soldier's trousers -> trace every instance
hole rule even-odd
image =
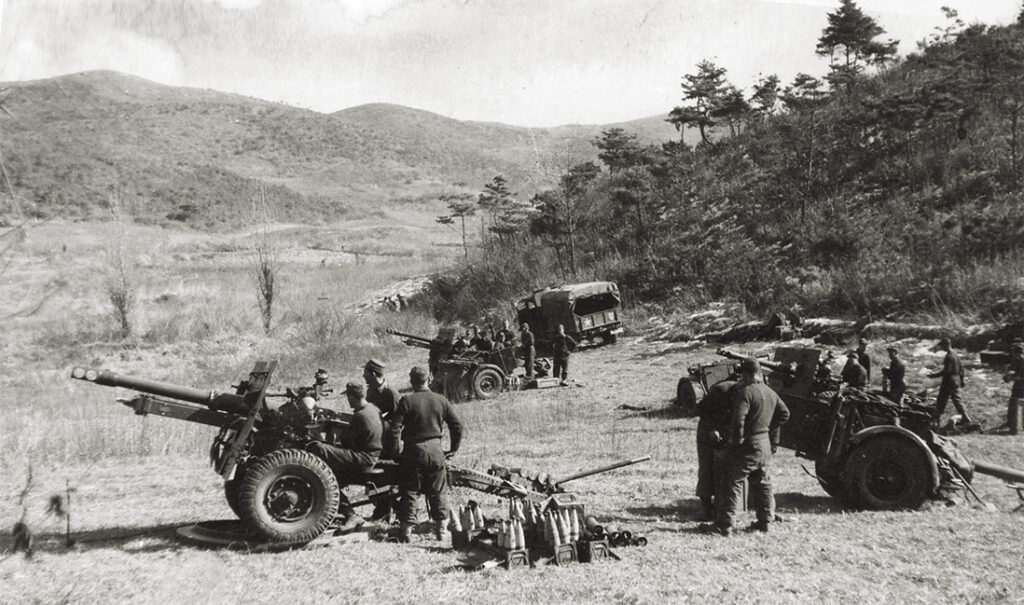
[[[769,463],[771,458],[770,447],[767,441],[763,444],[738,446],[730,449],[726,458],[726,475],[721,484],[723,493],[719,494],[718,516],[717,523],[720,527],[731,527],[737,509],[744,492],[743,485],[744,479],[748,479],[758,522],[764,524],[770,523],[774,517],[775,504],[769,472]]]
[[[968,417],[967,412],[961,401],[960,388],[959,384],[955,383],[948,383],[944,381],[940,386],[936,401],[936,418],[941,418],[946,408],[947,402],[951,400],[957,412],[965,417]]]
[[[563,381],[567,379],[569,364],[569,356],[555,356],[553,360],[553,377],[557,378]]]
[[[531,380],[534,376],[535,370],[534,366],[536,357],[536,352],[534,347],[524,347],[524,366],[527,378]]]
[[[446,494],[447,490],[447,476],[445,459],[440,440],[435,439],[419,443],[405,442],[403,451],[399,459],[399,480],[400,496],[398,517],[401,524],[407,526],[415,524],[417,519],[417,501],[421,493],[426,496],[429,514],[434,521],[443,520],[447,517],[448,509]]]
[[[717,491],[715,478],[716,474],[715,443],[713,444],[708,431],[703,431],[698,425],[696,444],[697,450],[698,472],[696,490],[696,494],[702,502],[715,497]]]
[[[314,442],[309,445],[309,451],[323,459],[335,474],[339,487],[343,488],[348,485],[361,484],[364,472],[374,466],[377,459],[365,453],[330,445],[322,442]],[[348,508],[349,500],[342,490],[340,494],[339,509]]]

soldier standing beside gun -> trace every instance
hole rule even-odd
[[[739,364],[740,381],[733,391],[732,411],[729,431],[726,476],[722,484],[723,490],[719,495],[718,518],[714,525],[705,526],[705,530],[723,536],[730,535],[736,509],[743,494],[743,481],[748,478],[758,520],[747,529],[766,533],[774,517],[775,504],[769,472],[769,463],[778,443],[780,427],[789,420],[789,410],[779,396],[769,387],[761,382],[760,365],[756,359],[746,358]]]
[[[399,508],[400,527],[397,538],[403,542],[409,542],[411,530],[417,519],[417,500],[420,493],[426,494],[430,514],[434,524],[434,535],[439,541],[442,537],[448,510],[446,495],[447,485],[446,457],[450,457],[459,449],[463,432],[462,425],[448,400],[441,395],[429,391],[426,386],[428,375],[426,370],[417,366],[410,371],[410,379],[414,392],[402,397],[392,417],[391,434],[393,442],[397,443],[400,436],[404,446],[399,461],[399,486],[401,493]],[[447,424],[450,432],[450,450],[446,454],[441,448],[442,424]]]
[[[961,414],[964,424],[971,424],[972,422],[961,400],[960,390],[964,385],[964,375],[962,363],[957,355],[953,352],[950,340],[943,337],[933,349],[946,352],[942,370],[928,375],[932,378],[941,378],[939,390],[936,401],[935,422],[939,424],[947,403],[951,399],[956,411]]]
[[[529,324],[523,323],[521,326],[521,333],[520,337],[522,353],[527,380],[532,380],[534,376],[534,369],[536,353],[534,336],[530,331]]]
[[[391,417],[401,397],[399,391],[388,384],[385,374],[385,364],[375,359],[369,359],[364,367],[363,376],[366,386],[366,400],[376,406],[380,413],[383,433],[382,442],[384,459],[394,459],[390,452],[398,453],[398,444],[392,441],[390,429]],[[392,503],[388,501],[380,501],[376,504],[370,520],[375,521],[389,518],[392,511]]]
[[[568,386],[567,380],[569,364],[569,357],[571,353],[578,345],[577,341],[565,333],[564,324],[558,324],[557,332],[552,338],[551,344],[554,360],[553,364],[554,368],[553,376],[559,379],[559,386]]]
[[[363,386],[352,382],[346,385],[345,394],[353,413],[351,421],[342,434],[340,440],[340,446],[333,446],[316,440],[307,445],[308,450],[325,460],[336,476],[340,487],[361,483],[363,473],[374,467],[382,450],[382,428],[379,409],[365,399]],[[340,491],[339,515],[345,516],[344,525],[338,529],[346,530],[358,526],[358,519],[346,496]]]
[[[859,341],[856,351],[858,363],[865,369],[865,385],[870,384],[871,378],[871,360],[869,355],[867,352],[867,340],[862,337]]]
[[[882,368],[884,390],[889,398],[899,405],[906,390],[905,377],[906,370],[903,361],[899,359],[897,350],[893,347],[886,348],[890,358],[890,364],[888,368]]]
[[[716,494],[720,491],[718,487],[725,473],[722,446],[729,427],[731,411],[731,391],[737,384],[736,380],[729,379],[715,384],[709,388],[707,394],[696,406],[696,414],[699,418],[696,433],[696,439],[698,466],[698,476],[696,492],[701,504],[700,521],[715,521]]]

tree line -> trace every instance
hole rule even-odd
[[[682,133],[695,130],[699,137],[693,146],[681,139],[654,146],[641,145],[635,135],[619,128],[606,129],[594,140],[598,161],[567,162],[556,186],[520,201],[499,175],[476,194],[466,189],[447,198],[449,212],[438,221],[461,224],[466,262],[435,280],[441,315],[469,314],[487,299],[512,299],[535,286],[566,280],[614,279],[637,301],[675,304],[731,297],[758,311],[798,305],[805,310],[874,314],[962,311],[997,316],[1024,315],[1024,296],[1015,285],[1024,241],[1021,183],[1020,117],[1024,102],[1024,24],[998,27],[964,23],[953,9],[943,8],[947,21],[905,58],[896,55],[896,40],[884,39],[885,29],[850,0],[842,0],[820,35],[815,51],[830,63],[823,79],[800,73],[785,87],[776,75],[761,75],[747,92],[729,82],[727,70],[706,59],[681,78],[681,103],[665,117]],[[470,254],[465,218],[480,214],[480,254]]]

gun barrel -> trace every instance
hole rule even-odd
[[[389,334],[403,338],[428,344],[431,343],[431,339],[424,337],[401,332],[389,328],[385,331]]]
[[[554,484],[560,484],[585,477],[610,471],[619,468],[636,464],[650,460],[651,457],[648,455],[629,460],[622,461],[598,468],[584,471],[553,481]]]
[[[122,387],[179,400],[200,404],[214,409],[241,414],[248,414],[248,409],[242,396],[183,386],[152,380],[120,375],[107,371],[77,367],[72,370],[72,378],[86,381],[105,386]]]
[[[779,362],[742,355],[723,348],[717,351],[717,354],[727,358],[741,361],[745,359],[756,359],[761,366],[768,369],[789,374],[793,374],[797,373],[794,369],[790,368]]]
[[[992,476],[1011,482],[1024,483],[1024,471],[1019,470],[994,464],[980,460],[974,460],[973,465],[975,472]]]

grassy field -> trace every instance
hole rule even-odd
[[[66,374],[74,362],[204,387],[228,387],[261,357],[281,357],[280,385],[306,384],[317,366],[327,367],[336,386],[359,376],[360,361],[372,354],[388,361],[401,387],[408,366],[425,361],[421,351],[402,348],[380,332],[386,324],[425,331],[431,327],[424,315],[371,314],[352,320],[347,310],[373,291],[443,259],[419,257],[319,266],[319,260],[288,263],[293,287],[278,327],[263,335],[241,254],[226,248],[174,261],[194,241],[175,242],[176,233],[147,232],[149,241],[169,236],[168,251],[149,267],[139,316],[140,335],[124,343],[114,339],[98,276],[97,241],[80,244],[65,231],[54,248],[30,239],[4,279],[35,267],[37,282],[8,281],[3,294],[11,317],[2,361],[0,527],[10,528],[23,512],[18,499],[32,470],[26,520],[40,538],[32,560],[11,553],[7,535],[0,544],[0,603],[311,603],[334,602],[458,603],[891,602],[1002,602],[1020,600],[1024,586],[1020,565],[1021,514],[1016,496],[998,480],[979,476],[974,486],[997,510],[937,504],[917,513],[848,513],[838,509],[789,451],[776,457],[774,480],[780,512],[788,519],[769,534],[714,538],[696,533],[694,420],[676,416],[669,401],[686,366],[715,357],[711,348],[653,343],[632,335],[613,347],[584,350],[573,358],[574,388],[516,393],[458,407],[469,431],[456,463],[483,471],[493,463],[534,468],[557,475],[649,453],[653,461],[573,483],[592,515],[649,537],[649,547],[619,549],[623,561],[517,571],[454,572],[457,554],[426,539],[407,545],[362,543],[272,555],[196,549],[175,541],[172,528],[200,520],[230,517],[218,478],[204,458],[214,430],[160,418],[138,418],[113,401],[119,391],[71,381]],[[973,366],[967,395],[973,411],[991,425],[1003,414],[1006,389],[993,371]],[[1019,468],[1024,467],[1021,437],[985,435],[957,439],[967,455]],[[63,547],[63,521],[45,513],[47,497],[63,491],[70,484],[74,548]],[[926,385],[920,373],[941,361],[919,343],[906,342],[912,386]],[[66,283],[34,313],[21,313],[49,283]],[[483,497],[485,513],[501,515],[502,502]],[[175,304],[161,307],[158,298],[173,292]],[[481,495],[458,492],[455,504]]]

